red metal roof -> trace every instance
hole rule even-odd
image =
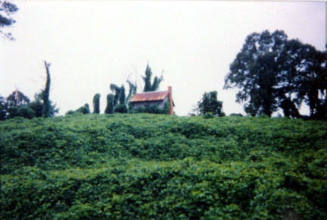
[[[133,96],[131,100],[131,102],[139,102],[156,101],[161,101],[165,99],[168,95],[168,91],[161,91],[157,92],[150,92],[138,93]]]

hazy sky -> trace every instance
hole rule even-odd
[[[244,111],[242,105],[234,102],[236,90],[223,90],[224,78],[229,70],[229,66],[241,48],[247,35],[253,32],[261,32],[266,29],[272,32],[277,29],[284,30],[290,38],[297,38],[303,42],[311,44],[321,51],[325,48],[326,38],[326,2],[274,2],[172,1],[153,2],[149,1],[44,1],[16,1],[19,10],[14,17],[17,21],[15,25],[7,30],[12,32],[16,40],[10,41],[0,38],[0,95],[7,97],[16,87],[31,98],[45,86],[45,72],[43,59],[51,63],[50,69],[52,78],[51,98],[60,109],[60,114],[89,103],[91,107],[94,93],[101,93],[101,113],[104,110],[110,83],[123,84],[128,79],[137,80],[140,91],[143,87],[141,78],[148,62],[155,75],[163,74],[164,78],[159,90],[165,90],[169,84],[173,87],[173,96],[176,106],[175,110],[178,115],[187,115],[205,91],[218,90],[218,99],[223,101],[223,109],[227,114]]]

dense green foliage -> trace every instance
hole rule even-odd
[[[261,33],[253,33],[248,35],[242,48],[230,66],[230,71],[226,77],[225,82],[225,88],[239,88],[235,101],[244,103],[244,110],[251,115],[265,115],[270,116],[279,109],[283,110],[285,117],[300,117],[299,110],[302,103],[307,104],[310,109],[310,116],[313,118],[326,119],[327,115],[326,111],[327,107],[327,50],[323,51],[319,51],[309,44],[304,44],[297,40],[288,40],[284,31],[276,31],[272,33],[265,31]]]
[[[205,92],[202,97],[200,101],[198,102],[196,111],[199,112],[200,115],[208,115],[212,114],[214,116],[225,116],[224,111],[223,113],[222,107],[223,103],[217,99],[217,91],[213,91],[209,92]]]
[[[121,104],[123,105],[127,104],[124,102],[126,101],[125,92],[125,88],[123,84],[121,87],[120,87],[115,84],[110,84],[110,88],[114,95],[114,106]]]
[[[117,104],[114,108],[114,113],[127,113],[128,112],[128,108],[127,108],[126,104]]]
[[[127,113],[128,110],[127,105],[128,100],[125,93],[125,88],[123,84],[121,87],[120,87],[115,84],[110,84],[110,88],[113,93],[114,94],[108,94],[107,99],[107,107],[105,112],[109,114],[114,113]]]
[[[168,101],[164,103],[163,107],[162,107],[158,104],[153,103],[155,104],[146,105],[138,107],[134,107],[130,106],[129,111],[129,113],[143,113],[160,114],[169,114],[170,108],[170,103]]]
[[[35,118],[31,119],[15,118],[0,123],[0,145],[1,175],[0,219],[35,219],[39,218],[58,219],[288,219],[327,219],[327,123],[320,121],[305,121],[301,119],[232,117],[215,117],[208,119],[201,117],[181,117],[149,114],[79,115],[51,118]]]
[[[71,110],[66,113],[66,115],[77,114],[90,114],[90,111],[89,104],[85,103],[87,104],[85,104],[77,109],[78,110],[73,111],[75,110]]]

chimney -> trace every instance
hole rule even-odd
[[[172,95],[172,87],[170,86],[168,86],[168,91],[169,99],[170,107],[169,114],[172,115],[174,114],[173,107],[174,107]]]

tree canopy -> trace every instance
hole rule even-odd
[[[283,110],[285,116],[292,117],[300,117],[299,111],[302,101],[309,105],[311,117],[322,117],[327,102],[326,81],[326,52],[317,51],[313,46],[301,43],[299,40],[288,40],[285,32],[278,30],[272,33],[265,31],[261,33],[253,33],[247,36],[243,47],[230,66],[230,70],[225,79],[225,89],[232,88],[238,88],[239,90],[236,96],[236,101],[244,104],[244,110],[251,115],[270,115],[279,109]]]
[[[11,33],[7,32],[6,33],[3,29],[6,27],[8,27],[15,23],[15,21],[11,15],[18,11],[18,7],[14,4],[8,1],[0,0],[0,34],[4,37],[9,39],[12,40],[14,39]]]

